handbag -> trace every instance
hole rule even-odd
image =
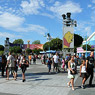
[[[74,75],[77,74],[77,70],[75,69],[73,69],[74,73],[73,74],[71,70],[70,69],[70,74]]]

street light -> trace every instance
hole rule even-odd
[[[44,37],[47,37],[47,41],[50,42],[51,41],[51,38],[50,33],[47,33],[47,35],[46,33]],[[49,58],[50,56],[50,43],[49,44]]]

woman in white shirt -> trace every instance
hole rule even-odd
[[[87,75],[86,70],[86,64],[85,60],[82,60],[82,65],[80,67],[80,77],[82,77],[82,86],[81,86],[84,90],[84,86],[86,79],[86,73]]]
[[[74,60],[74,56],[71,56],[71,59],[68,63],[68,78],[70,78],[70,81],[67,83],[68,85],[69,88],[71,83],[72,87],[72,90],[74,90],[74,84],[75,72],[76,66]]]

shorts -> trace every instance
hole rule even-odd
[[[15,67],[8,67],[7,69],[9,73],[11,71],[13,74],[15,71]]]
[[[25,64],[21,64],[22,73],[25,73],[26,69],[26,65]]]
[[[81,73],[81,77],[84,78],[88,77],[87,76],[87,73]]]
[[[51,65],[48,65],[48,69],[51,70]]]
[[[17,74],[18,68],[18,66],[15,67],[15,71]]]
[[[54,69],[56,67],[57,68],[58,67],[58,63],[54,63]]]

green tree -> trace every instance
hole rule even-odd
[[[35,41],[31,43],[33,44],[41,44],[40,41],[41,40],[35,40]]]
[[[83,42],[83,38],[79,35],[78,34],[74,34],[74,45],[75,47],[79,47],[82,43]]]
[[[76,51],[77,47],[81,46],[83,41],[83,39],[80,35],[76,34],[74,34],[74,53],[76,53]]]
[[[91,49],[91,47],[88,43],[87,45],[87,50],[90,51]],[[82,47],[85,51],[86,49],[86,45],[83,45]]]
[[[33,51],[29,48],[27,48],[26,51],[27,54],[29,54]]]
[[[4,46],[2,45],[0,45],[0,51],[4,51]]]
[[[4,54],[4,51],[0,51],[0,56]]]
[[[50,42],[46,42],[43,46],[44,51],[45,50],[49,50]]]
[[[12,42],[15,44],[24,44],[24,41],[22,39],[18,39]]]
[[[38,55],[38,54],[41,53],[39,52],[44,50],[40,49],[34,48],[36,49],[31,50]]]
[[[22,49],[18,46],[13,46],[15,47],[10,47],[9,50],[10,52],[15,53],[21,53],[22,51]]]
[[[49,50],[49,46],[51,50],[62,50],[62,40],[58,38],[56,38],[50,41],[51,42],[46,42],[43,47],[44,50]]]

